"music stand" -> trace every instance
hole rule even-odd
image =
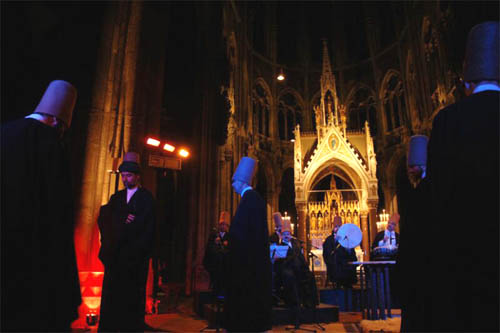
[[[318,322],[317,317],[317,313],[316,304],[313,308],[313,315],[314,321],[313,325],[315,325],[320,329],[325,332],[325,328]],[[312,274],[314,279],[314,283],[316,283],[315,279],[314,264],[314,259],[312,258],[316,257],[317,259],[317,256],[313,253],[310,251],[309,250],[308,256],[312,261]],[[319,301],[318,299],[318,303],[320,303]],[[318,305],[319,307],[319,304]]]
[[[303,331],[316,333],[317,331],[315,329],[311,329],[303,327],[301,327],[300,319],[301,309],[301,304],[299,299],[297,299],[298,309],[295,326],[293,327],[286,327],[285,330],[294,332],[302,330]],[[314,304],[313,311],[314,323],[313,321],[312,325],[316,325],[320,330],[325,331],[325,329],[321,324],[317,322],[317,313],[316,304]],[[310,259],[313,257],[318,257],[311,252],[308,253],[308,258]],[[314,272],[314,261],[312,267],[312,275],[314,279],[314,283],[315,283]]]

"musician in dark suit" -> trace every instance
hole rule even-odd
[[[399,223],[400,217],[398,213],[393,213],[395,214],[391,215],[387,224],[386,230],[379,232],[376,236],[372,244],[371,248],[373,257],[377,257],[377,253],[373,253],[376,248],[385,248],[391,251],[388,255],[394,259],[397,252],[397,248],[400,242],[399,238],[399,234],[395,230],[397,224]]]
[[[155,224],[154,200],[151,193],[139,185],[140,178],[139,155],[130,151],[125,155],[124,160],[119,169],[125,189],[112,195],[106,208],[102,209],[99,222],[102,238],[102,246],[99,256],[105,267],[102,294],[99,330],[103,332],[115,331],[143,331],[145,326],[144,318],[145,310],[145,288],[147,279],[149,259],[152,255]]]
[[[315,307],[318,303],[315,279],[312,273],[309,269],[302,251],[302,247],[299,240],[292,238],[290,221],[286,220],[282,220],[282,237],[281,241],[278,245],[288,246],[286,257],[284,258],[275,259],[274,264],[277,280],[277,285],[283,287],[283,297],[286,305],[296,309],[302,305],[305,307]]]
[[[203,261],[203,265],[210,275],[210,282],[215,295],[224,295],[227,283],[228,264],[229,238],[228,230],[230,223],[230,214],[226,211],[222,211],[219,218],[218,229],[210,235],[207,244]]]
[[[327,267],[327,278],[333,283],[335,287],[350,288],[357,282],[356,267],[347,263],[357,261],[356,253],[354,249],[347,249],[341,246],[337,238],[337,232],[342,224],[342,220],[340,216],[334,216],[334,227],[330,236],[328,236],[323,244],[323,257]]]

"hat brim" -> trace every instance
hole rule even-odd
[[[118,169],[120,173],[123,172],[133,172],[131,173],[139,174],[140,172],[140,168],[138,164],[134,162],[124,161],[119,167],[119,169]]]

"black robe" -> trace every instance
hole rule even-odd
[[[225,306],[226,328],[233,332],[257,332],[272,329],[272,298],[271,281],[272,277],[265,203],[258,193],[254,190],[249,190],[244,193],[230,226],[229,235],[229,262],[230,268],[228,288]]]
[[[203,265],[210,275],[210,280],[213,291],[216,295],[224,295],[227,286],[228,266],[229,236],[228,231],[221,238],[219,232],[213,232],[210,236],[205,249],[205,253],[203,261]],[[219,242],[215,242],[217,238],[219,238]]]
[[[111,197],[107,207],[102,208],[99,223],[102,244],[99,257],[105,266],[102,294],[99,331],[138,331],[143,330],[145,309],[145,289],[147,278],[149,259],[153,251],[155,222],[155,213],[153,196],[149,191],[141,187],[134,194],[127,203],[127,190],[122,190],[116,193]],[[135,219],[130,224],[125,224],[128,214],[135,214]]]
[[[428,147],[428,166],[429,196],[432,210],[430,218],[427,223],[428,246],[422,250],[431,252],[431,262],[423,267],[429,273],[427,279],[419,284],[419,292],[423,289],[431,290],[428,308],[432,331],[478,331],[499,332],[499,326],[499,200],[499,107],[500,93],[493,91],[484,91],[470,96],[441,110],[435,118]]]
[[[422,229],[424,225],[429,218],[430,202],[427,188],[428,184],[427,179],[423,179],[416,187],[410,191],[409,204],[401,211],[400,232],[401,230],[400,243],[396,257],[396,265],[390,277],[396,280],[396,291],[400,301],[402,314],[401,327],[401,332],[425,332],[430,330],[429,316],[426,310],[429,306],[429,302],[432,296],[427,289],[421,288],[421,283],[427,279],[429,261],[431,257],[436,256],[436,253],[432,253],[432,249],[427,242],[425,233]]]
[[[328,236],[323,244],[323,257],[327,267],[327,276],[330,281],[338,285],[339,287],[350,288],[357,282],[356,266],[348,264],[348,262],[354,262],[358,260],[354,249],[347,249],[341,246],[337,240],[335,240],[334,235]]]
[[[1,130],[1,253],[1,331],[55,331],[68,330],[72,321],[78,317],[78,309],[81,299],[73,236],[74,232],[74,221],[73,198],[68,157],[55,129],[36,120],[27,118],[4,124]]]

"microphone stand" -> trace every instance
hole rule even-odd
[[[325,331],[325,328],[318,322],[317,315],[317,309],[316,305],[314,305],[313,310],[313,318],[314,322],[313,325],[316,325],[320,330]],[[314,279],[314,283],[316,283],[315,277],[314,266],[314,259],[312,259],[312,274]],[[315,254],[310,251],[308,255],[312,258],[319,258]]]

